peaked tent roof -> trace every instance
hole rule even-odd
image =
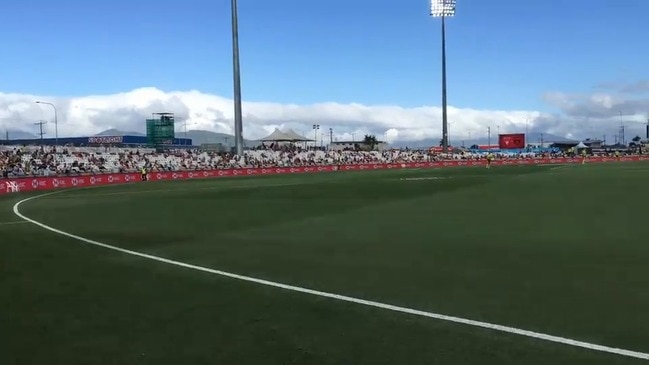
[[[589,147],[582,142],[578,142],[580,143],[576,146],[576,148],[580,149],[585,148]]]
[[[293,130],[291,129],[290,129],[285,132],[284,133],[284,134],[292,139],[292,141],[313,141],[305,137],[301,136]]]
[[[282,132],[278,129],[276,128],[270,135],[259,140],[262,141],[292,141],[291,137]]]

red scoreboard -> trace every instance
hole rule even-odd
[[[499,149],[521,149],[526,147],[525,138],[525,134],[499,134]]]

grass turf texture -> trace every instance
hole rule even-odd
[[[649,163],[623,163],[560,167],[537,166],[337,173],[136,184],[67,191],[24,203],[20,211],[27,216],[67,232],[120,247],[185,262],[279,282],[413,308],[516,327],[634,351],[649,352],[649,249],[645,237],[646,209],[641,203],[649,175]],[[461,325],[386,311],[247,283],[146,260],[88,245],[29,224],[0,225],[0,322],[4,339],[0,343],[0,364],[108,363],[369,364],[635,364],[643,361]],[[10,208],[26,195],[0,198],[0,222],[17,221]]]

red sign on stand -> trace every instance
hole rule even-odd
[[[525,134],[499,134],[499,149],[521,149],[526,147],[525,138]]]

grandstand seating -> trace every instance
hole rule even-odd
[[[0,169],[4,177],[41,176],[134,172],[146,167],[151,171],[170,171],[256,167],[282,167],[315,166],[338,164],[391,163],[422,162],[436,160],[474,160],[484,158],[484,153],[465,152],[457,154],[430,154],[425,151],[401,150],[394,150],[379,152],[353,151],[274,150],[264,149],[245,151],[243,156],[194,150],[171,150],[164,153],[158,153],[150,149],[87,147],[76,147],[0,146]],[[534,153],[524,153],[515,155],[497,154],[495,158],[533,158],[539,155]]]

